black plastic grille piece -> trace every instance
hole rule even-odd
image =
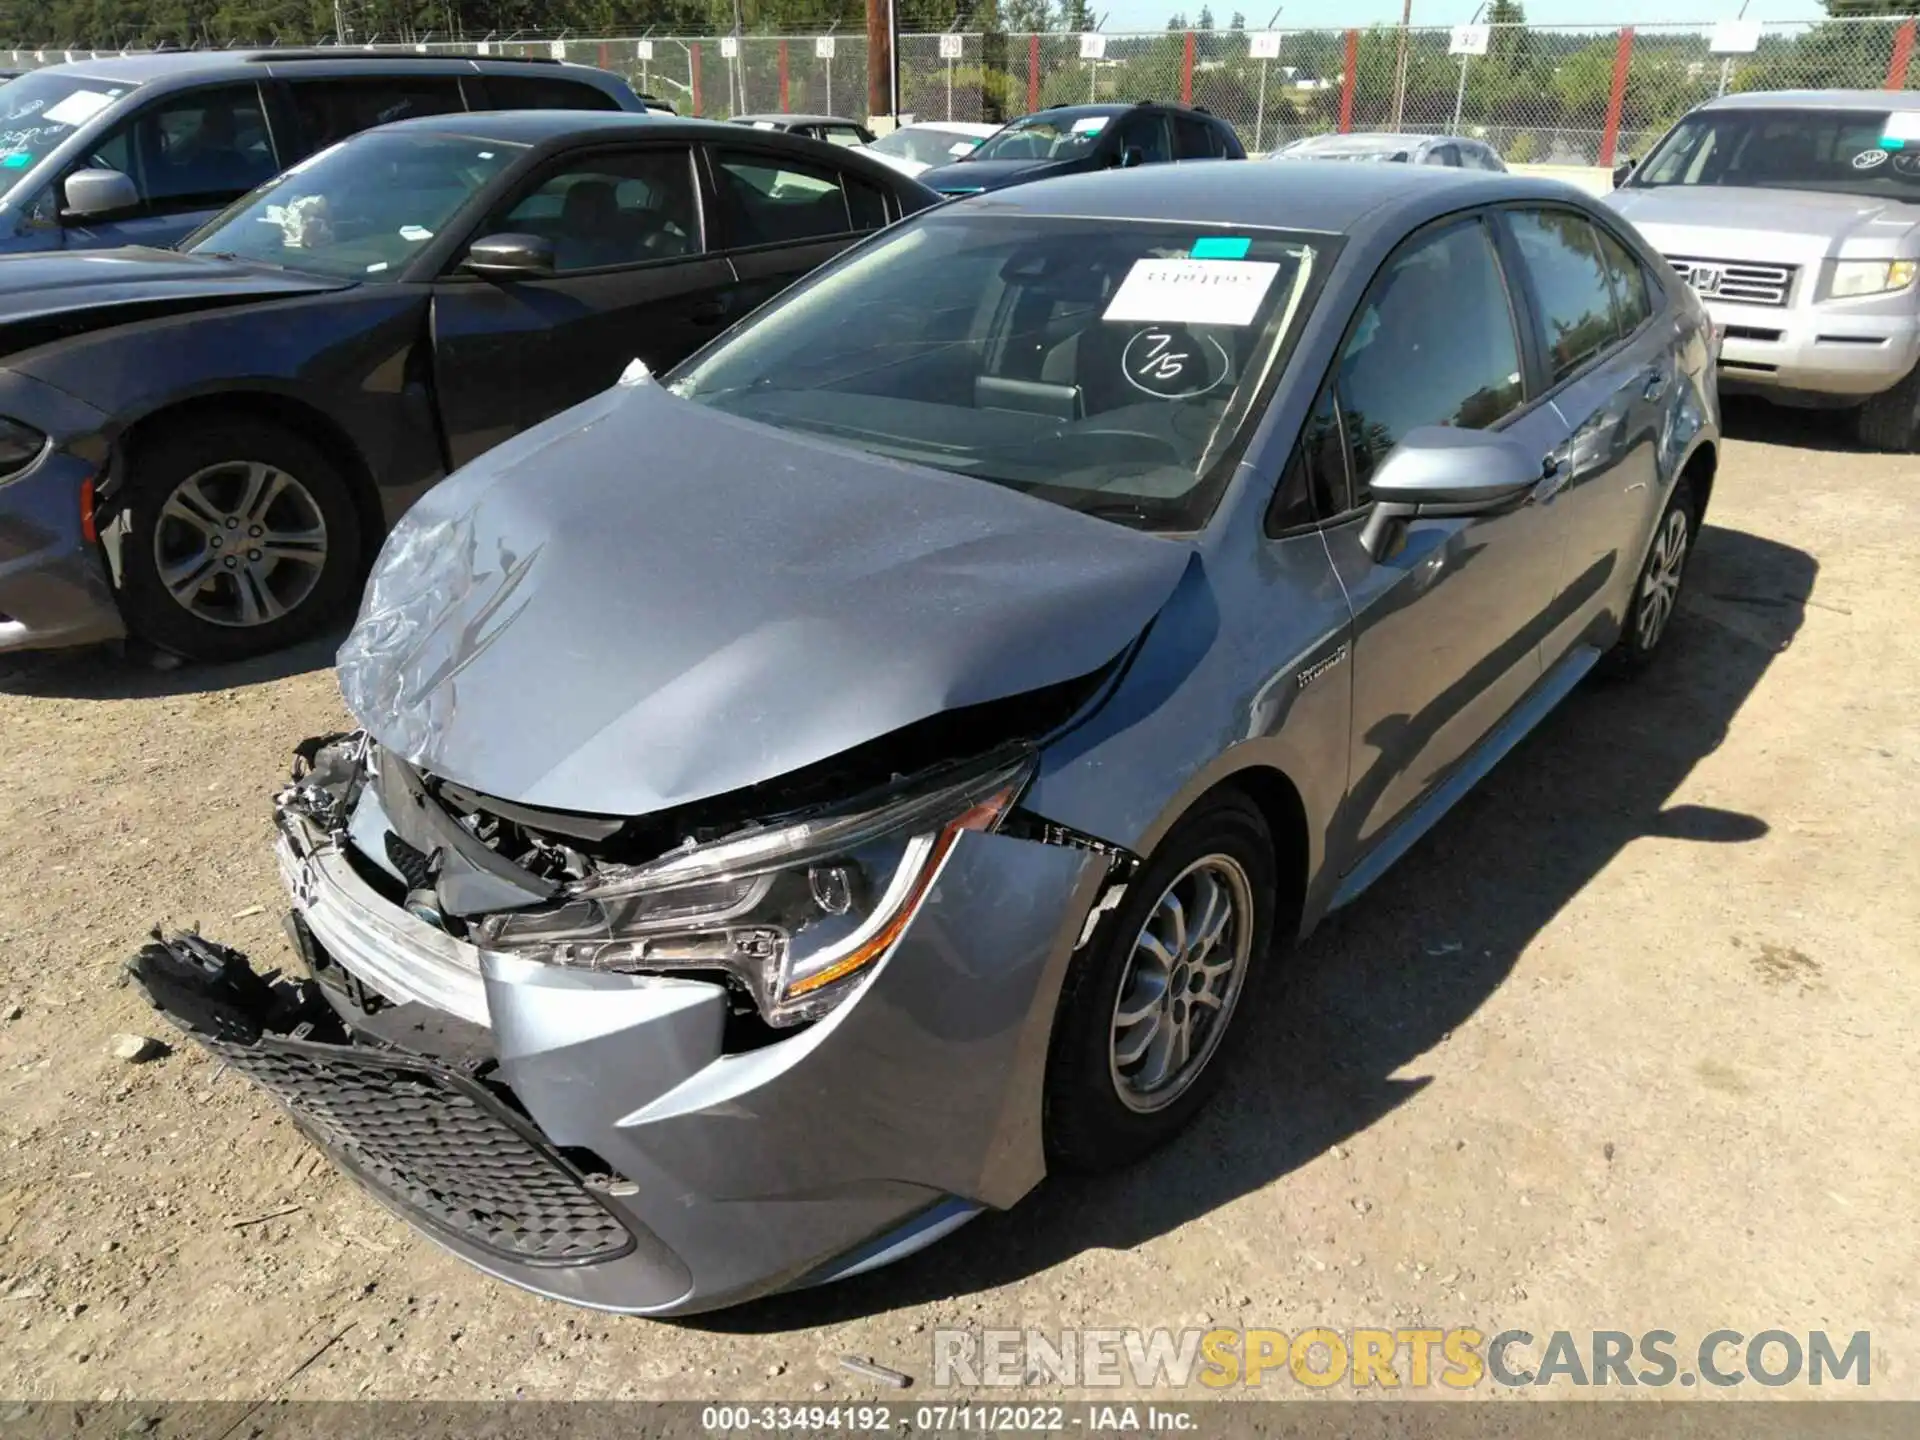
[[[533,1266],[563,1266],[609,1260],[634,1249],[633,1235],[586,1189],[577,1173],[540,1140],[527,1124],[476,1083],[431,1063],[374,1050],[265,1037],[253,1045],[202,1039],[209,1049],[272,1093],[344,1168],[420,1223],[502,1259]]]
[[[389,830],[385,837],[385,848],[388,860],[404,877],[410,890],[428,889],[434,883],[430,857]]]

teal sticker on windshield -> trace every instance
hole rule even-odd
[[[29,152],[17,151],[0,156],[0,167],[11,169],[19,169],[26,168],[30,165],[32,157]]]
[[[1250,250],[1250,239],[1246,237],[1221,236],[1200,238],[1194,241],[1189,258],[1198,259],[1243,260]]]

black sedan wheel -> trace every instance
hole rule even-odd
[[[130,629],[159,647],[202,660],[229,660],[273,650],[307,637],[336,615],[350,595],[358,566],[361,533],[352,499],[337,468],[303,438],[259,421],[209,423],[204,432],[177,432],[142,450],[135,456],[123,560],[124,607]]]

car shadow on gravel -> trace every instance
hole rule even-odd
[[[273,682],[332,666],[347,628],[340,626],[286,649],[245,660],[220,664],[193,662],[145,650],[136,645],[105,645],[0,657],[0,693],[47,698],[94,700],[145,699],[214,692]]]
[[[1011,1212],[987,1214],[917,1256],[870,1275],[678,1323],[710,1330],[757,1333],[808,1327],[1002,1287],[1094,1249],[1127,1250],[1274,1182],[1388,1114],[1430,1082],[1399,1074],[1468,1019],[1504,981],[1532,939],[1631,841],[1655,835],[1709,844],[1746,843],[1768,833],[1765,817],[1669,802],[1696,764],[1716,749],[1773,660],[1792,641],[1814,586],[1818,564],[1805,552],[1709,524],[1700,536],[1679,620],[1657,664],[1633,683],[1591,678],[1360,901],[1327,921],[1240,1022],[1251,1026],[1219,1096],[1196,1124],[1167,1148],[1126,1172],[1095,1178],[1051,1177]],[[1472,1098],[1463,1094],[1448,1108],[1472,1126]]]

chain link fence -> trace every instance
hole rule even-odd
[[[1782,88],[1910,89],[1920,85],[1915,19],[1892,17],[1762,25],[1745,54],[1716,54],[1713,26],[1489,26],[1484,54],[1458,54],[1449,29],[1376,26],[1363,29],[1287,31],[1274,37],[1212,30],[1101,34],[908,34],[898,37],[899,110],[915,118],[997,122],[1046,106],[1099,101],[1171,101],[1201,106],[1233,123],[1250,152],[1261,152],[1306,135],[1338,130],[1464,133],[1488,140],[1513,163],[1604,165],[1643,151],[1686,110],[1718,94]],[[423,53],[539,56],[601,66],[689,114],[718,118],[761,112],[820,112],[867,118],[867,42],[864,35],[830,34],[421,41],[406,47]],[[108,52],[41,47],[0,50],[15,68],[88,59]]]

